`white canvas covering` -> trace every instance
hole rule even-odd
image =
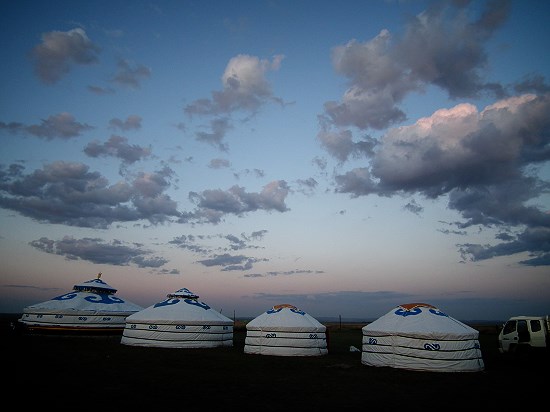
[[[128,317],[121,341],[124,345],[172,348],[200,348],[233,347],[233,321],[215,310],[205,303],[198,300],[198,296],[187,289],[183,288],[172,294],[167,295],[167,299],[146,308]]]
[[[247,331],[245,342],[244,353],[253,354],[283,356],[315,356],[326,355],[328,352],[326,336],[326,327],[310,315],[292,305],[282,304],[273,307],[247,323],[246,327]]]
[[[31,330],[48,331],[80,331],[84,332],[115,331],[121,332],[125,325],[126,317],[142,309],[142,307],[119,297],[114,294],[118,291],[100,279],[102,273],[98,273],[97,278],[75,285],[72,291],[56,297],[47,301],[23,308],[23,316],[18,320]]]
[[[434,306],[423,303],[413,303],[398,306],[383,316],[362,328],[362,364],[373,366],[382,366],[414,370],[442,372],[473,372],[485,370],[478,338],[479,332],[475,329],[447,315]]]

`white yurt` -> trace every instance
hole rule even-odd
[[[315,356],[326,355],[328,351],[326,333],[326,327],[310,315],[290,304],[280,304],[261,314],[247,323],[244,353],[251,354],[285,356]]]
[[[120,333],[124,329],[126,317],[144,308],[115,295],[117,290],[102,280],[100,272],[95,279],[89,280],[74,286],[72,291],[56,297],[50,300],[23,308],[23,316],[18,320],[28,329],[32,331],[93,332],[115,332]]]
[[[398,306],[386,314],[362,328],[362,350],[361,361],[363,365],[399,368],[412,370],[442,372],[475,372],[484,370],[484,364],[478,338],[479,332],[475,329],[453,318],[431,305],[423,303],[412,303]]]
[[[200,348],[233,347],[233,321],[215,310],[205,303],[198,300],[199,297],[186,288],[182,288],[171,294],[167,294],[167,299],[146,308],[126,318],[126,325],[120,342],[125,345],[138,346],[172,348]]]

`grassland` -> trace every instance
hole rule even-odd
[[[120,344],[120,335],[86,336],[65,336],[30,334],[10,327],[11,318],[6,316],[2,319],[2,340],[5,344],[2,361],[8,396],[18,399],[20,407],[48,407],[82,410],[132,408],[173,410],[228,409],[263,411],[328,410],[344,409],[389,411],[404,408],[408,410],[448,410],[498,408],[507,410],[521,400],[521,392],[544,394],[548,384],[541,376],[548,376],[549,358],[545,356],[506,357],[497,350],[497,326],[478,326],[485,365],[484,372],[462,373],[417,372],[390,368],[371,367],[361,364],[361,352],[350,352],[350,345],[361,349],[361,324],[327,324],[329,332],[329,354],[321,357],[279,357],[244,354],[245,324],[236,322],[234,329],[234,346],[230,348],[198,349],[173,349],[130,347]]]

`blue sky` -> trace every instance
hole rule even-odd
[[[461,320],[503,320],[515,314],[550,314],[550,83],[550,3],[542,0],[485,2],[371,1],[22,1],[1,1],[0,132],[0,312],[21,312],[25,306],[55,297],[102,272],[102,279],[118,290],[118,295],[145,308],[184,286],[226,316],[254,317],[276,304],[291,303],[316,317],[377,318],[401,303],[426,302]]]

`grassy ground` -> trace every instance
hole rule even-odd
[[[20,400],[22,406],[77,408],[83,410],[125,408],[216,409],[236,407],[240,410],[275,411],[304,409],[308,411],[321,408],[393,410],[400,407],[415,410],[501,408],[508,410],[513,400],[524,390],[531,394],[544,395],[548,383],[538,376],[548,375],[549,360],[547,356],[512,358],[499,354],[497,347],[497,326],[478,327],[486,371],[471,373],[450,373],[418,372],[389,368],[370,367],[360,363],[361,352],[350,352],[350,345],[361,349],[361,324],[329,325],[329,354],[321,357],[280,357],[244,354],[245,326],[236,322],[234,330],[234,346],[230,348],[196,349],[173,349],[132,347],[120,344],[120,335],[86,336],[58,336],[31,334],[9,327],[10,318],[3,317],[0,331],[6,348],[2,352],[2,363],[9,396]]]

